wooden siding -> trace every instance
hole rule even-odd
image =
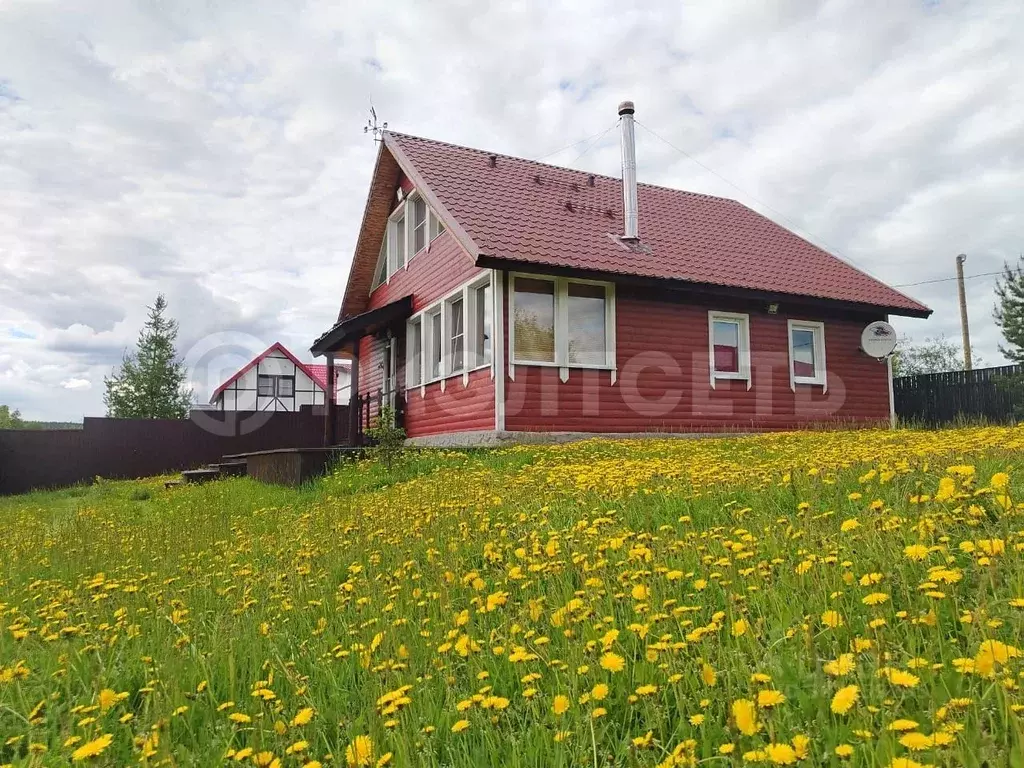
[[[462,375],[450,377],[445,383],[445,392],[441,391],[440,381],[430,384],[423,390],[418,387],[406,391],[406,430],[409,437],[416,437],[457,432],[494,429],[494,384],[489,367],[469,373],[468,385],[464,385]]]
[[[418,387],[408,391],[405,427],[410,437],[451,432],[494,428],[494,391],[489,368],[471,373],[468,387],[464,386],[461,375],[448,379],[443,393],[438,382],[427,385],[425,398]],[[371,294],[368,309],[373,309],[410,294],[413,298],[413,311],[418,312],[434,303],[453,290],[485,271],[477,267],[450,233],[446,231],[432,241],[429,248],[416,254],[405,267],[392,275],[390,282],[382,284]],[[382,386],[384,339],[364,337],[359,345],[359,393],[377,392]],[[394,332],[399,341],[397,373],[399,392],[405,389],[405,327],[403,322]]]
[[[612,386],[609,371],[570,370],[568,381],[560,381],[558,368],[515,366],[515,380],[506,379],[506,430],[514,431],[647,432],[704,432],[789,429],[816,423],[888,421],[889,414],[887,367],[859,351],[860,332],[866,323],[878,317],[825,317],[782,307],[777,315],[767,314],[763,304],[699,306],[671,301],[670,295],[653,297],[619,287],[617,294],[617,382]],[[708,309],[750,313],[752,385],[748,391],[746,382],[719,380],[713,390],[709,381]],[[828,385],[827,393],[819,386],[799,385],[792,391],[789,378],[787,323],[789,319],[824,321]]]

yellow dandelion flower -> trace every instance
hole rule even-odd
[[[623,657],[613,652],[608,651],[602,655],[600,661],[600,666],[607,671],[614,673],[621,672],[625,667],[625,661]]]
[[[734,701],[731,706],[732,714],[738,729],[745,735],[750,736],[756,734],[760,727],[758,722],[754,702],[746,699],[740,699]]]
[[[72,754],[72,762],[79,762],[100,755],[109,747],[112,742],[113,738],[112,734],[107,733],[80,746]]]
[[[838,690],[834,696],[831,703],[831,711],[837,714],[847,714],[853,707],[859,699],[859,686],[851,685]]]

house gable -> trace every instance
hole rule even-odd
[[[472,265],[478,249],[427,186],[414,167],[395,146],[388,133],[380,145],[354,256],[339,315],[339,320],[357,315],[380,304],[371,300],[371,294],[377,293],[377,280],[393,214],[399,205],[398,193],[401,189],[405,199],[412,194],[422,197],[431,215],[444,224],[444,229],[455,239],[468,267]],[[428,229],[428,254],[434,247],[434,241],[441,239]],[[408,254],[403,268],[424,254]]]

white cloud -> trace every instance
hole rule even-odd
[[[969,253],[968,274],[991,272],[1022,250],[1021,180],[1024,176],[1024,18],[1015,2],[890,4],[867,13],[857,2],[716,4],[569,2],[530,5],[306,0],[236,4],[107,2],[85,6],[54,0],[0,4],[0,329],[0,358],[0,399],[33,418],[71,418],[102,413],[101,382],[135,339],[149,303],[162,290],[180,323],[182,352],[220,331],[244,334],[268,345],[278,339],[300,354],[337,314],[376,148],[362,132],[370,102],[396,130],[537,158],[612,126],[619,99],[634,98],[640,122],[718,173],[714,175],[643,130],[637,132],[641,180],[737,197],[894,284],[951,277],[956,253]],[[902,333],[959,336],[954,282],[941,282],[905,289],[937,310],[930,321],[896,321]],[[993,278],[969,281],[974,345],[987,362],[1001,362],[991,313]],[[581,144],[546,159],[616,174],[619,152],[613,131],[578,161]],[[98,386],[65,389],[72,380]]]
[[[92,384],[88,379],[80,378],[71,378],[61,382],[61,386],[65,389],[72,390],[91,389]]]

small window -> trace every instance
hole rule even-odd
[[[450,363],[449,368],[450,372],[458,372],[463,370],[464,366],[465,335],[464,312],[464,302],[461,295],[448,303],[449,313],[448,318]]]
[[[423,341],[422,330],[422,323],[420,319],[416,319],[408,324],[407,331],[407,360],[406,364],[407,378],[407,386],[412,387],[419,386],[422,382],[422,345]]]
[[[712,385],[715,379],[750,379],[750,367],[749,320],[747,315],[711,311],[709,315],[709,348]]]
[[[442,316],[440,310],[428,316],[428,323],[430,355],[430,360],[429,373],[430,379],[436,379],[441,377],[441,363],[443,350],[442,341]]]
[[[568,353],[570,365],[606,365],[608,354],[606,339],[606,289],[604,285],[599,285],[569,282],[567,286],[568,336]]]
[[[555,363],[555,282],[548,280],[516,277],[514,281],[514,314],[513,319],[514,347],[513,352],[515,361]]]
[[[280,397],[294,397],[294,377],[288,376],[277,377],[277,395]]]
[[[445,226],[438,216],[431,210],[430,217],[430,239],[433,240],[445,231]]]
[[[387,281],[389,276],[387,250],[387,236],[385,238],[381,248],[376,275],[374,279],[373,288],[375,288]]]
[[[826,371],[824,337],[824,325],[819,322],[797,321],[789,320],[790,370],[792,383],[826,385]]]
[[[275,377],[267,375],[260,375],[258,378],[258,395],[262,397],[273,397],[275,394]]]
[[[474,288],[476,292],[475,301],[475,346],[474,353],[475,365],[480,366],[490,364],[492,357],[492,348],[491,327],[493,310],[491,295],[491,288],[490,283]]]
[[[414,255],[425,247],[427,240],[427,208],[426,204],[422,198],[416,197],[411,201],[412,211],[412,245],[411,254]]]

